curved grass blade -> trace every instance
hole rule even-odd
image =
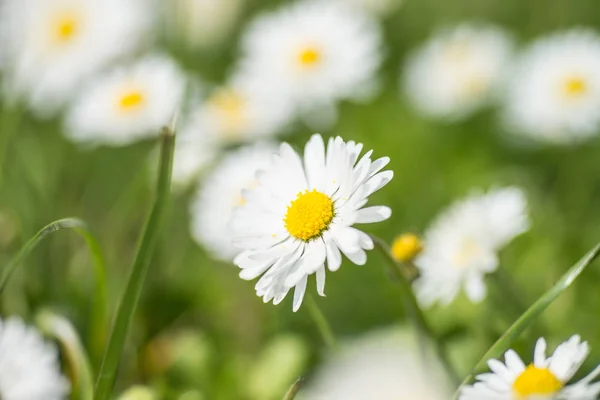
[[[500,357],[507,350],[526,328],[530,326],[554,300],[560,296],[587,267],[600,253],[600,244],[598,244],[584,256],[581,260],[568,270],[554,286],[540,297],[534,304],[521,315],[517,320],[492,346],[485,354],[476,365],[469,376],[465,379],[456,392],[453,399],[457,399],[463,386],[468,384],[473,380],[475,375],[486,368],[487,360]]]
[[[304,377],[299,377],[289,389],[286,393],[283,398],[283,400],[294,400],[296,396],[304,384]]]
[[[161,139],[162,143],[156,199],[142,235],[140,243],[126,288],[119,304],[113,326],[96,383],[94,395],[94,400],[108,400],[111,396],[125,343],[133,316],[136,310],[153,251],[157,242],[161,225],[170,193],[170,186],[175,138],[173,129],[164,127],[162,132]]]
[[[106,268],[100,247],[96,239],[84,221],[76,218],[65,218],[52,222],[41,229],[22,247],[14,258],[4,268],[0,277],[0,294],[4,291],[12,275],[22,263],[25,258],[33,251],[42,240],[52,233],[65,229],[71,229],[80,235],[84,240],[91,254],[94,266],[95,280],[95,291],[93,309],[90,316],[91,320],[90,327],[90,336],[89,340],[93,355],[98,355],[103,347],[103,339],[106,331],[107,319]]]
[[[71,398],[81,400],[92,400],[93,392],[93,381],[90,363],[76,331],[69,321],[65,318],[50,311],[45,310],[39,313],[36,318],[37,324],[45,334],[57,340],[61,348],[65,362],[68,367],[68,372],[72,386],[72,393]]]

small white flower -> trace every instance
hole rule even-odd
[[[299,400],[379,400],[400,399],[423,400],[448,400],[452,396],[440,365],[429,353],[426,358],[419,348],[418,341],[407,332],[384,331],[369,334],[362,338],[349,342],[324,365],[315,372],[315,376],[299,394]]]
[[[0,397],[4,400],[66,400],[71,389],[69,383],[61,374],[58,352],[54,345],[45,341],[38,331],[33,328],[26,326],[19,318],[9,318],[0,322]]]
[[[179,109],[185,86],[185,77],[175,63],[168,57],[157,55],[150,55],[131,65],[121,66],[95,80],[88,86],[83,88],[80,96],[74,101],[66,121],[68,137],[77,142],[91,144],[124,145],[150,137],[158,135],[160,128],[168,123]]]
[[[3,74],[4,89],[11,100],[25,98],[34,110],[44,115],[52,113],[61,106],[78,90],[82,80],[117,58],[134,50],[145,38],[152,23],[152,7],[145,0],[132,0],[124,2],[120,0],[7,0],[0,4],[0,70]]]
[[[486,25],[462,24],[452,29],[441,31],[410,56],[403,72],[403,85],[409,99],[419,112],[432,117],[449,120],[458,120],[468,117],[492,101],[508,64],[512,50],[512,44],[507,34],[497,27]]]
[[[482,301],[486,294],[486,287],[483,281],[484,274],[494,272],[498,266],[498,258],[497,253],[515,237],[528,229],[529,223],[525,194],[519,189],[511,187],[493,190],[485,194],[476,193],[454,204],[434,221],[430,228],[426,231],[424,241],[424,251],[416,258],[415,263],[421,274],[415,284],[416,293],[423,306],[429,306],[438,301],[444,304],[449,304],[463,287],[470,300],[474,302]]]
[[[589,347],[587,342],[582,342],[579,336],[575,335],[557,347],[552,356],[546,357],[547,342],[541,337],[536,344],[533,363],[527,366],[513,350],[506,351],[504,363],[494,359],[487,361],[492,372],[477,376],[478,382],[471,386],[467,386],[461,391],[460,400],[596,400],[600,392],[600,383],[590,383],[600,372],[600,366],[579,382],[566,386],[581,366],[589,353]]]
[[[230,262],[239,251],[231,244],[232,235],[227,226],[233,211],[237,207],[246,203],[241,190],[251,188],[257,184],[255,176],[257,171],[268,167],[272,157],[277,151],[277,146],[262,143],[239,149],[227,155],[219,164],[203,181],[191,205],[191,227],[192,235],[198,244],[206,247],[213,256]]]
[[[290,97],[301,113],[311,109],[321,111],[324,107],[332,108],[338,100],[359,97],[370,91],[374,85],[375,74],[381,63],[381,35],[379,26],[369,16],[350,7],[343,7],[333,2],[307,0],[287,6],[280,10],[257,18],[242,38],[242,53],[241,70],[255,77],[283,97]]]
[[[286,143],[282,144],[278,155],[273,156],[270,166],[264,171],[257,172],[257,187],[242,192],[246,203],[235,210],[231,222],[235,246],[243,250],[233,262],[241,268],[240,277],[250,280],[263,275],[255,287],[258,295],[263,297],[264,302],[280,303],[291,288],[295,287],[293,310],[297,311],[302,302],[309,275],[316,273],[317,290],[320,295],[324,295],[325,275],[325,262],[330,271],[336,271],[341,265],[341,253],[357,265],[364,265],[367,257],[365,251],[373,248],[373,241],[368,235],[351,226],[358,223],[380,222],[390,217],[392,211],[386,206],[364,207],[370,195],[388,183],[393,177],[393,171],[381,171],[390,160],[386,157],[371,161],[372,150],[368,152],[357,162],[363,146],[352,141],[344,142],[340,137],[330,138],[326,150],[322,137],[315,133],[305,146],[304,160]]]
[[[508,127],[515,132],[543,141],[560,144],[567,144],[581,141],[597,134],[600,128],[600,36],[590,30],[577,29],[542,38],[532,44],[520,58],[514,69],[505,100],[505,119]]]

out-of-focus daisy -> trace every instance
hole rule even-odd
[[[526,366],[519,356],[512,349],[505,353],[505,363],[494,359],[487,361],[492,372],[477,376],[478,382],[471,386],[467,386],[461,391],[460,400],[596,400],[600,392],[600,383],[591,383],[600,373],[600,366],[586,377],[572,385],[567,385],[584,362],[589,353],[589,346],[576,335],[557,347],[552,356],[546,357],[547,342],[541,337],[536,344],[533,363]]]
[[[341,253],[357,265],[365,264],[367,257],[365,251],[373,248],[373,241],[368,235],[353,227],[353,224],[379,222],[389,218],[391,210],[384,206],[373,206],[364,208],[370,195],[388,183],[393,177],[393,171],[381,171],[390,160],[386,157],[371,161],[372,150],[368,152],[357,161],[363,146],[352,141],[344,142],[340,137],[330,138],[326,150],[322,137],[315,133],[306,145],[303,159],[287,143],[283,143],[267,169],[258,173],[256,187],[243,192],[244,204],[235,210],[230,224],[234,237],[234,246],[244,250],[233,260],[242,270],[239,275],[244,279],[250,280],[264,274],[255,286],[258,295],[263,297],[264,302],[280,303],[291,288],[295,287],[293,310],[297,311],[303,300],[309,274],[316,273],[317,290],[320,295],[324,295],[325,275],[325,262],[330,271],[336,271],[341,265]]]
[[[486,105],[491,101],[508,65],[512,49],[511,41],[505,32],[496,27],[487,25],[463,24],[454,28],[441,31],[410,56],[403,72],[403,86],[408,98],[419,112],[432,117],[449,120],[456,120],[467,117]]]
[[[61,373],[57,348],[50,343],[46,342],[36,329],[26,326],[19,318],[10,318],[0,322],[0,383],[0,397],[4,400],[66,400],[70,391],[70,385]]]
[[[514,69],[505,100],[505,120],[511,130],[540,140],[560,144],[566,144],[580,141],[597,134],[600,128],[600,36],[590,30],[578,29],[552,35],[538,40],[521,56]]]
[[[238,74],[232,78],[229,84],[214,90],[195,112],[192,121],[198,131],[202,131],[207,135],[213,137],[213,142],[225,144],[235,142],[251,141],[261,137],[272,136],[280,132],[291,119],[293,111],[290,102],[284,97],[274,92],[264,83],[246,75]]]
[[[185,88],[185,78],[179,68],[171,59],[161,55],[150,55],[131,65],[119,67],[92,82],[75,101],[69,113],[66,124],[68,137],[77,142],[90,144],[125,145],[146,138],[157,135],[160,128],[168,123],[179,109]]]
[[[172,0],[164,3],[167,28],[167,35],[183,43],[192,49],[214,47],[222,43],[231,31],[243,7],[244,0]]]
[[[384,331],[370,334],[360,339],[349,342],[324,365],[316,371],[314,379],[298,395],[299,400],[338,400],[361,399],[377,400],[402,399],[447,400],[452,396],[440,365],[433,357],[424,358],[417,341],[408,332]]]
[[[83,79],[116,58],[131,51],[146,38],[153,18],[152,9],[147,0],[133,0],[124,2],[119,0],[4,0],[0,6],[0,70],[4,74],[3,85],[10,98],[26,98],[34,109],[44,115],[53,112],[72,96]]]
[[[379,26],[369,16],[350,7],[343,7],[339,3],[308,0],[287,6],[276,12],[258,17],[251,25],[242,40],[242,54],[241,69],[268,85],[283,97],[289,97],[298,106],[300,111],[313,110],[321,111],[332,107],[337,100],[359,97],[370,91],[374,84],[375,75],[381,61],[381,36]]]
[[[228,227],[228,223],[234,208],[242,205],[246,202],[241,190],[251,188],[257,184],[255,175],[258,170],[267,168],[271,160],[272,155],[277,152],[277,147],[273,145],[260,143],[252,146],[244,147],[228,154],[219,164],[204,180],[191,206],[191,229],[193,238],[201,245],[205,247],[216,257],[230,262],[239,251],[231,243],[232,235]]]
[[[429,306],[438,301],[444,304],[449,304],[463,287],[470,300],[474,302],[482,301],[486,294],[486,287],[483,281],[484,274],[494,272],[498,266],[498,251],[508,244],[513,238],[527,230],[529,226],[526,198],[523,192],[518,188],[511,187],[492,190],[485,194],[475,193],[452,205],[437,218],[425,233],[424,250],[414,261],[420,272],[420,277],[415,283],[416,293],[422,305]]]

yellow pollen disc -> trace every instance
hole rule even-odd
[[[411,233],[406,233],[397,237],[393,242],[391,251],[393,256],[397,261],[402,262],[409,262],[413,260],[423,249],[423,245],[420,239],[415,235]]]
[[[213,108],[221,120],[226,134],[234,137],[236,134],[244,124],[245,114],[244,112],[246,103],[244,99],[234,91],[229,89],[221,89],[214,93],[208,101],[208,105]]]
[[[297,198],[291,202],[283,219],[286,228],[289,233],[296,238],[304,241],[308,241],[321,235],[329,226],[334,216],[334,205],[331,199],[326,195],[315,190],[311,191],[306,191],[298,193]]]
[[[462,241],[453,258],[454,263],[461,268],[466,267],[473,259],[477,257],[482,253],[482,249],[478,243],[475,239],[470,237],[465,237]]]
[[[587,92],[588,88],[587,84],[584,79],[578,76],[574,76],[569,78],[564,82],[563,89],[564,93],[569,97],[579,97]]]
[[[72,39],[76,35],[78,26],[77,20],[72,16],[63,16],[57,20],[55,27],[55,35],[56,39],[60,42],[66,42]]]
[[[299,53],[298,60],[300,64],[305,67],[313,66],[319,62],[321,58],[321,54],[318,50],[314,48],[309,47],[304,49]]]
[[[530,396],[539,395],[550,395],[556,393],[562,389],[563,385],[547,368],[538,368],[531,364],[517,378],[513,384],[513,390],[520,399],[526,399]]]
[[[130,91],[122,95],[119,100],[119,107],[123,110],[130,110],[139,106],[143,103],[144,99],[143,94],[139,91]]]

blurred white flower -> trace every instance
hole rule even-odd
[[[258,170],[268,168],[272,155],[277,152],[277,145],[261,143],[254,145],[241,148],[228,154],[203,181],[190,207],[192,236],[196,242],[207,249],[214,257],[230,262],[239,251],[232,244],[232,234],[227,225],[234,209],[246,203],[241,190],[251,188],[257,184],[255,176]]]
[[[402,331],[384,331],[369,334],[362,338],[349,342],[324,365],[316,371],[314,379],[298,395],[299,400],[386,400],[395,399],[428,400],[449,400],[451,395],[447,380],[439,363],[427,352],[425,357],[413,335]]]
[[[306,144],[303,161],[295,150],[287,143],[283,143],[267,169],[258,173],[256,187],[244,191],[243,196],[245,203],[234,211],[230,224],[234,238],[233,244],[243,250],[233,261],[241,268],[240,277],[247,280],[263,275],[255,287],[258,295],[263,297],[264,302],[280,303],[291,288],[295,287],[293,310],[297,311],[302,303],[309,275],[316,273],[317,291],[323,297],[325,281],[325,261],[330,271],[338,270],[342,262],[341,252],[357,265],[365,265],[367,257],[365,251],[373,248],[373,241],[368,235],[351,226],[358,223],[370,223],[383,221],[391,216],[391,210],[384,206],[364,207],[370,195],[388,183],[393,177],[393,171],[381,171],[390,160],[386,157],[371,161],[372,150],[367,152],[357,163],[363,145],[352,141],[344,142],[340,137],[330,138],[326,149],[322,137],[316,133]]]
[[[455,297],[463,286],[469,299],[474,302],[482,301],[486,294],[486,287],[483,281],[484,274],[494,272],[498,266],[497,253],[515,237],[529,229],[529,219],[527,213],[527,202],[524,194],[519,188],[510,187],[492,190],[485,194],[475,193],[453,204],[436,219],[425,234],[423,251],[414,261],[421,274],[415,284],[416,293],[422,306],[429,306],[438,301],[448,305]]]
[[[205,132],[198,130],[196,124],[189,121],[182,124],[182,128],[177,131],[173,164],[172,179],[174,187],[185,188],[197,178],[200,174],[217,156],[219,152],[219,148],[217,144],[208,137]],[[151,159],[155,165],[156,159],[155,157]]]
[[[545,37],[535,42],[522,55],[514,68],[505,100],[505,118],[507,126],[513,131],[543,141],[559,144],[566,144],[579,142],[597,134],[600,128],[600,36],[590,30],[577,29]]]
[[[167,28],[167,34],[175,39],[180,41],[192,49],[214,47],[222,43],[234,26],[243,8],[245,0],[170,0],[164,3]]]
[[[124,2],[120,0],[4,0],[0,6],[0,71],[4,76],[3,83],[5,92],[12,101],[25,98],[37,113],[47,115],[53,113],[77,92],[82,80],[117,58],[132,51],[146,39],[153,21],[153,7],[145,0],[129,0]]]
[[[543,337],[539,339],[535,347],[533,363],[526,366],[517,353],[512,350],[507,351],[505,355],[505,363],[494,359],[488,361],[491,372],[477,376],[478,382],[471,386],[467,386],[461,391],[460,400],[596,400],[600,392],[600,383],[591,383],[600,373],[600,366],[580,381],[571,385],[566,385],[577,372],[587,357],[590,351],[587,342],[582,342],[579,336],[575,335],[557,347],[552,356],[546,357],[547,344]]]
[[[511,57],[512,43],[507,34],[499,28],[489,25],[462,24],[454,28],[441,31],[409,57],[403,72],[403,87],[409,100],[418,111],[428,116],[452,121],[465,118],[487,105],[493,100]]]
[[[0,384],[0,397],[4,400],[66,400],[70,391],[70,386],[67,380],[62,376],[57,348],[53,344],[46,342],[38,331],[31,327],[26,326],[19,318],[9,318],[0,322]]]
[[[149,55],[133,64],[118,67],[108,73],[97,78],[81,90],[81,94],[73,103],[66,120],[67,136],[74,141],[87,144],[104,144],[117,146],[126,145],[139,140],[158,135],[160,128],[168,123],[179,109],[185,89],[185,77],[174,61],[164,55]]]
[[[378,24],[366,14],[351,7],[344,7],[334,2],[307,0],[284,7],[276,12],[260,16],[252,23],[242,38],[241,70],[269,86],[283,98],[288,97],[306,118],[312,118],[307,111],[321,111],[334,115],[337,100],[361,97],[370,92],[375,84],[376,73],[381,63],[381,33]]]

